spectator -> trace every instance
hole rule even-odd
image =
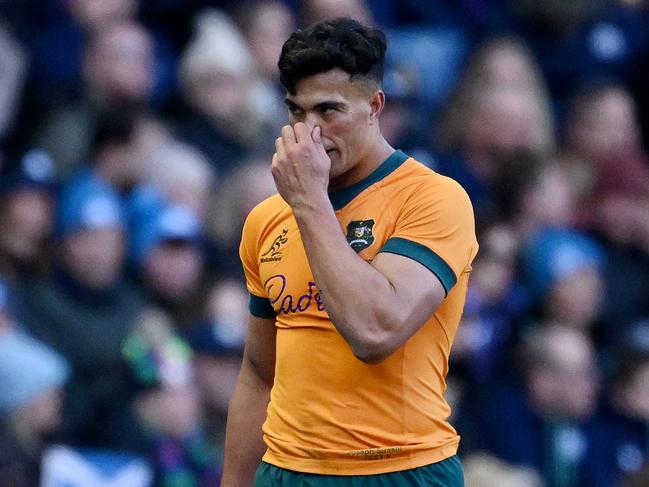
[[[517,16],[514,28],[521,33],[530,44],[547,79],[560,114],[571,92],[579,85],[581,80],[599,77],[614,77],[627,81],[632,74],[634,65],[640,63],[647,48],[647,18],[618,2],[609,2],[601,0],[578,0],[570,2],[555,2],[545,5],[529,0],[518,0],[512,3]]]
[[[59,177],[67,176],[82,163],[83,159],[88,155],[90,142],[95,136],[99,114],[108,109],[121,109],[145,106],[151,95],[153,87],[155,62],[154,58],[152,37],[142,26],[133,21],[121,21],[104,26],[95,33],[89,41],[85,49],[83,64],[83,91],[73,102],[56,107],[37,132],[35,139],[35,144],[49,151],[56,162]]]
[[[219,186],[215,168],[202,153],[192,146],[169,138],[148,151],[141,175],[141,183],[157,189],[168,202],[186,208],[195,214],[201,221],[205,220],[214,196],[215,189]]]
[[[566,148],[574,154],[594,163],[614,155],[631,153],[641,151],[640,140],[640,127],[637,119],[635,102],[627,90],[617,83],[594,83],[585,86],[574,96],[566,119],[565,128]]]
[[[614,338],[616,328],[621,324],[627,324],[649,313],[649,221],[646,217],[649,206],[649,158],[641,144],[635,104],[627,91],[618,84],[606,83],[587,90],[576,96],[566,126],[566,136],[569,149],[587,159],[591,165],[594,176],[592,187],[581,207],[578,217],[581,226],[595,232],[606,246],[610,256],[606,270],[606,279],[608,286],[603,320],[608,324],[607,338]]]
[[[513,339],[514,327],[519,317],[525,313],[529,307],[530,299],[516,272],[516,261],[519,249],[515,233],[512,228],[504,224],[498,224],[486,229],[482,233],[481,250],[473,266],[472,278],[467,294],[467,302],[461,324],[458,330],[452,353],[455,372],[464,371],[464,377],[468,382],[469,396],[480,387],[490,383],[500,371]]]
[[[606,280],[608,288],[604,313],[611,339],[615,338],[615,329],[621,324],[627,324],[649,313],[649,220],[647,216],[649,209],[649,167],[644,158],[620,154],[598,162],[595,187],[587,204],[583,206],[582,224],[596,233],[606,247],[610,256],[606,268]]]
[[[543,157],[551,154],[555,146],[551,108],[543,80],[524,44],[511,39],[497,39],[483,45],[468,63],[465,73],[439,122],[436,145],[440,158],[439,170],[460,182],[471,197],[480,220],[493,211],[494,186],[499,177],[503,160],[519,151],[525,150]]]
[[[583,332],[590,333],[598,318],[601,311],[604,293],[603,269],[606,255],[598,244],[584,235],[566,230],[548,230],[537,235],[523,252],[524,272],[530,293],[535,296],[541,308],[541,317],[546,321],[572,327]]]
[[[146,432],[149,456],[156,467],[157,486],[164,487],[171,485],[179,487],[210,487],[218,484],[220,477],[220,469],[213,449],[207,440],[203,427],[198,392],[192,370],[192,352],[188,345],[173,332],[173,325],[163,313],[151,312],[143,316],[137,327],[124,344],[123,352],[136,392],[134,407],[138,419]]]
[[[137,12],[139,0],[58,0],[53,2],[33,2],[30,11],[29,24],[22,29],[27,31],[26,41],[31,51],[33,64],[32,69],[33,77],[30,96],[36,99],[38,108],[49,107],[52,101],[78,93],[81,89],[83,54],[85,44],[100,30],[111,24],[132,20]]]
[[[53,176],[54,164],[48,153],[39,149],[32,149],[24,154],[14,173],[6,176],[0,184],[0,267],[2,274],[15,283],[32,276],[46,274],[49,269],[49,242],[52,235],[55,206]]]
[[[246,288],[239,281],[229,278],[218,280],[209,292],[207,303],[207,318],[218,337],[219,342],[232,349],[242,349],[245,341],[249,295]]]
[[[142,215],[134,230],[131,244],[133,261],[139,281],[153,301],[170,315],[179,328],[187,328],[204,319],[204,275],[203,271],[204,253],[201,245],[202,235],[201,223],[193,213],[182,207],[176,206],[166,206],[163,202],[163,207],[155,208]]]
[[[584,427],[584,422],[594,414],[597,400],[598,378],[593,347],[587,337],[575,329],[551,326],[539,329],[529,336],[521,352],[521,368],[523,383],[520,389],[511,385],[493,390],[483,404],[481,423],[481,436],[484,448],[506,462],[530,467],[543,476],[545,484],[557,487],[582,486],[580,479],[588,448]]]
[[[573,227],[579,200],[583,199],[583,190],[578,187],[585,185],[578,180],[578,175],[558,158],[552,157],[543,157],[527,152],[521,152],[503,160],[500,174],[495,186],[497,195],[494,200],[498,209],[496,214],[511,225],[522,244],[529,241],[539,232],[546,229],[567,229]]]
[[[602,409],[591,429],[591,449],[588,456],[588,477],[584,485],[588,487],[600,487],[618,485],[622,477],[638,472],[649,457],[649,447],[646,440],[649,436],[649,321],[637,323],[626,332],[616,356],[616,365],[609,384]]]
[[[194,145],[208,157],[220,173],[225,174],[256,147],[271,148],[275,135],[266,130],[257,113],[257,107],[251,105],[251,90],[256,80],[254,59],[241,33],[227,15],[217,10],[206,10],[201,13],[197,19],[195,36],[182,54],[178,68],[182,96],[186,106],[177,126],[180,138]]]
[[[138,113],[126,110],[113,110],[99,113],[96,122],[96,129],[89,148],[87,166],[94,175],[109,184],[121,194],[126,194],[142,179],[144,156],[138,143],[139,127],[143,119]]]
[[[137,448],[138,435],[129,414],[130,399],[123,374],[119,374],[119,354],[123,341],[130,332],[145,303],[138,292],[123,281],[122,274],[124,251],[124,221],[117,196],[109,186],[91,176],[77,180],[65,187],[61,193],[55,229],[56,243],[58,248],[53,275],[48,278],[29,280],[20,288],[23,322],[33,334],[60,352],[70,363],[73,374],[67,388],[63,427],[66,440],[76,445],[110,448]]]
[[[253,57],[257,74],[259,78],[253,86],[251,96],[259,116],[278,134],[286,119],[286,107],[283,101],[285,93],[279,82],[279,74],[277,68],[277,64],[283,43],[295,29],[295,20],[293,12],[281,0],[265,0],[256,2],[244,2],[237,12],[239,21]]]
[[[196,381],[200,392],[201,402],[208,422],[211,439],[219,449],[222,458],[225,439],[225,429],[228,406],[233,393],[241,362],[246,332],[248,303],[249,296],[245,287],[239,280],[227,278],[215,283],[209,291],[206,306],[206,319],[184,333],[195,352]]]
[[[0,487],[31,487],[38,484],[40,476],[42,452],[58,428],[61,420],[61,411],[63,387],[69,375],[69,367],[63,358],[40,342],[17,330],[14,323],[12,329],[0,329]],[[0,303],[0,313],[13,322],[6,309],[6,303]]]
[[[395,59],[388,63],[384,77],[384,91],[389,102],[385,107],[381,116],[381,129],[388,142],[394,147],[398,147],[424,164],[434,169],[437,167],[437,162],[429,143],[428,120],[430,115],[423,102],[423,90],[422,74],[407,61],[395,55]]]
[[[240,236],[246,216],[255,206],[268,197],[277,192],[270,168],[270,164],[268,160],[254,158],[245,161],[225,179],[222,185],[223,189],[213,203],[209,234],[216,247],[213,257],[215,260],[214,267],[219,269],[222,277],[228,276],[242,279],[243,275],[238,254]]]

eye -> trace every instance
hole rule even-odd
[[[300,108],[294,105],[290,105],[289,107],[288,105],[288,109],[291,114],[295,116],[299,116],[304,112]]]
[[[322,115],[327,115],[332,113],[336,111],[336,109],[332,106],[328,105],[324,105],[319,108],[320,113],[324,114]]]

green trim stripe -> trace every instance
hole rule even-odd
[[[267,298],[263,298],[250,293],[249,302],[249,310],[251,314],[257,317],[262,318],[276,318],[276,313],[272,306]]]
[[[350,202],[363,191],[372,185],[386,177],[399,167],[404,162],[410,157],[401,150],[395,150],[383,163],[368,176],[364,179],[348,187],[333,192],[328,195],[335,210],[340,210]]]
[[[453,271],[445,261],[432,250],[419,243],[399,237],[394,237],[389,239],[379,252],[391,253],[408,257],[420,263],[426,267],[437,276],[444,288],[447,295],[456,283],[457,279]]]

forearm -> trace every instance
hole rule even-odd
[[[262,432],[262,426],[265,421],[271,386],[256,375],[250,366],[244,362],[237,385],[229,406],[226,432],[224,470],[221,487],[243,487],[252,486],[255,471],[258,466],[265,451]]]
[[[326,309],[333,323],[349,344],[356,355],[360,358],[368,354],[368,348],[379,346],[386,334],[391,333],[398,324],[399,318],[394,311],[398,309],[394,304],[396,296],[393,288],[388,278],[359,256],[348,244],[333,210],[327,199],[326,203],[311,208],[294,210],[311,269]]]

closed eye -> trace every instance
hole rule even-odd
[[[303,112],[303,110],[297,106],[295,105],[290,104],[289,106],[288,104],[288,109],[291,114],[295,116],[300,116]]]
[[[327,103],[323,103],[316,106],[317,109],[321,114],[326,115],[330,114],[336,111],[339,111],[339,107],[333,104]]]

